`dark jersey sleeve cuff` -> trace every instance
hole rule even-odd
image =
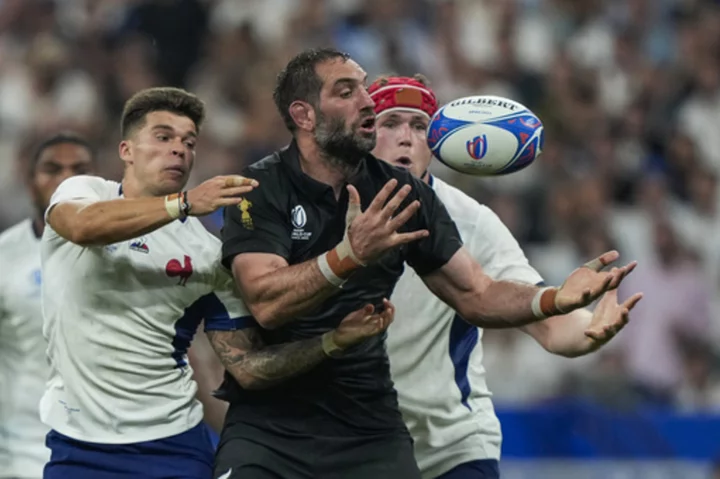
[[[463,245],[461,241],[457,238],[453,238],[443,246],[441,254],[433,257],[424,257],[421,261],[415,262],[411,265],[415,271],[420,276],[424,276],[432,273],[444,266]]]
[[[222,250],[223,255],[222,259],[222,263],[226,268],[231,269],[234,257],[243,253],[263,253],[274,254],[282,257],[287,260],[289,256],[289,252],[282,246],[272,241],[250,240],[241,242],[224,244]]]

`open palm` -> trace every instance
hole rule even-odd
[[[573,271],[558,290],[555,303],[561,312],[566,313],[587,306],[607,292],[616,289],[622,281],[635,267],[638,263],[634,261],[620,268],[614,268],[610,271],[602,271],[604,267],[617,260],[620,254],[616,251],[609,251]]]
[[[593,316],[584,334],[589,339],[589,351],[593,351],[600,348],[612,339],[629,321],[629,313],[642,298],[642,293],[637,293],[633,295],[621,304],[618,303],[617,290],[614,289],[605,293],[593,312]]]

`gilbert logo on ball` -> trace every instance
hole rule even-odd
[[[480,176],[487,176],[508,174],[526,168],[541,154],[544,142],[544,129],[541,120],[531,111],[523,105],[511,99],[494,96],[472,96],[455,100],[443,106],[433,116],[427,131],[427,142],[434,156],[452,169],[463,173]]]

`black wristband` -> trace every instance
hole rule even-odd
[[[181,193],[182,202],[181,205],[181,212],[184,217],[185,217],[189,216],[191,209],[192,205],[188,202],[188,193],[189,192],[185,191]]]

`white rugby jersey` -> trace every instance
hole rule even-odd
[[[48,373],[46,354],[46,343],[42,334],[40,241],[33,230],[32,221],[27,219],[0,234],[0,335],[0,478],[40,478],[43,474],[43,468],[50,455],[44,443],[49,428],[40,421],[38,407]]]
[[[410,268],[406,268],[395,289],[391,299],[396,307],[396,319],[388,330],[387,347],[401,411],[415,443],[416,458],[424,478],[433,478],[463,463],[475,460],[500,458],[501,430],[491,400],[482,363],[482,329],[473,326],[458,317],[456,312],[430,292],[417,274]],[[494,212],[438,178],[431,178],[431,185],[455,222],[468,251],[480,263],[487,274],[496,279],[512,280],[536,284],[543,280],[530,265],[516,240]]]
[[[233,278],[220,264],[221,242],[206,230],[195,217],[182,221],[178,220],[141,237],[107,246],[82,247],[65,240],[48,226],[41,241],[43,284],[44,334],[48,341],[50,376],[40,407],[42,421],[60,433],[79,440],[109,444],[122,444],[154,440],[185,432],[201,422],[203,415],[202,406],[195,398],[197,387],[187,360],[186,351],[201,320],[205,320],[205,329],[238,329],[252,319],[235,291]],[[119,183],[89,176],[76,176],[63,182],[52,197],[50,207],[67,200],[103,201],[119,198],[122,190]]]

